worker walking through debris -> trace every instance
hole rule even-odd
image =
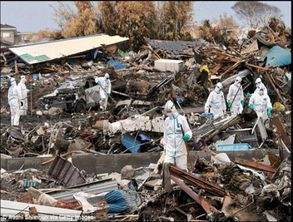
[[[167,116],[164,123],[164,133],[163,137],[164,153],[165,154],[164,159],[164,163],[173,163],[178,167],[182,169],[187,170],[187,148],[184,142],[190,140],[192,136],[192,132],[189,126],[186,118],[178,113],[173,102],[169,99],[165,105],[164,110]]]
[[[241,114],[243,110],[244,104],[244,96],[243,89],[241,83],[242,79],[241,77],[237,77],[234,83],[229,87],[229,91],[227,95],[227,102],[228,108],[232,113],[233,114]]]
[[[20,95],[20,113],[21,117],[23,115],[27,115],[28,105],[28,97],[27,99],[28,90],[25,84],[26,80],[25,76],[21,76],[21,79],[19,85],[18,83],[18,87]]]
[[[19,90],[16,83],[15,78],[11,78],[10,81],[11,84],[8,91],[8,102],[10,107],[11,117],[11,125],[13,126],[17,126],[19,125],[20,113],[20,95]]]
[[[272,107],[272,105],[269,97],[266,93],[265,95],[265,91],[264,87],[260,87],[260,88],[257,93],[254,93],[251,97],[249,101],[249,106],[252,110],[253,108],[257,114],[258,117],[260,117],[265,121],[269,118],[271,117]]]
[[[108,73],[106,73],[104,77],[99,77],[95,78],[95,82],[100,86],[100,92],[99,90],[100,96],[100,108],[104,111],[106,110],[108,101],[108,98],[111,92],[111,83],[110,78]]]
[[[257,94],[260,89],[263,88],[264,90],[264,94],[267,94],[268,95],[267,89],[265,85],[263,83],[261,79],[262,78],[257,78],[255,82],[256,88],[254,92],[255,93]]]
[[[212,114],[214,119],[223,116],[226,111],[226,103],[223,92],[222,91],[223,87],[222,83],[217,83],[215,88],[209,95],[205,105],[205,113],[210,113]]]

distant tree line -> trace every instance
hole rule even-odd
[[[137,51],[144,42],[144,36],[152,39],[171,40],[193,40],[190,27],[194,25],[193,6],[195,2],[189,1],[101,1],[97,2],[87,1],[74,1],[73,5],[62,1],[57,3],[57,7],[53,7],[55,12],[55,18],[56,22],[60,28],[60,31],[53,31],[41,30],[39,33],[40,38],[45,38],[56,39],[81,36],[102,33],[113,35],[127,36],[129,39],[129,44],[130,48]],[[237,1],[232,8],[238,17],[246,22],[252,28],[262,25],[266,25],[270,17],[274,16],[280,18],[281,14],[280,10],[276,7],[257,1]],[[221,29],[227,29],[227,24],[236,28],[237,25],[233,18],[225,15],[218,19],[216,28],[211,29],[209,20],[204,21],[199,28],[199,36],[209,41],[218,41],[213,36],[218,33],[226,33]]]
[[[74,10],[67,3],[61,2],[57,2],[58,6],[54,8],[56,21],[61,30],[53,32],[43,30],[38,33],[42,36],[56,39],[88,35],[99,33],[104,33],[112,35],[128,36],[130,47],[136,51],[143,43],[143,37],[158,39],[172,40],[181,39],[191,40],[191,36],[184,31],[184,27],[191,22],[193,18],[192,14],[193,10],[192,5],[193,1],[168,1],[164,2],[144,1],[101,1],[97,2],[85,1],[74,1]]]

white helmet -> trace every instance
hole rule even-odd
[[[110,77],[108,73],[106,73],[104,77],[107,79],[111,78]]]

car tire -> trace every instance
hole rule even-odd
[[[86,111],[86,105],[85,101],[81,100],[77,100],[75,104],[75,110],[74,108],[75,112],[80,113],[82,113]]]

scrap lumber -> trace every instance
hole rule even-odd
[[[206,142],[212,138],[212,137],[216,135],[220,132],[229,127],[235,125],[240,122],[241,118],[238,116],[236,116],[236,117],[232,119],[232,120],[227,123],[220,126],[214,131],[207,136],[204,140]]]
[[[198,178],[191,174],[174,166],[175,165],[171,165],[170,168],[170,174],[177,177],[181,179],[183,179],[215,195],[226,196],[227,196],[227,194],[225,190],[217,185],[211,183],[204,180],[200,178]]]
[[[274,173],[276,172],[276,169],[268,165],[261,163],[253,161],[249,161],[241,159],[236,157],[234,162],[238,164],[240,164],[244,166],[253,168],[258,170]]]
[[[220,63],[216,65],[211,71],[211,75],[215,74],[216,73],[222,68],[224,64],[222,63]]]
[[[287,132],[283,123],[279,115],[274,115],[272,118],[272,122],[275,126],[277,129],[277,133],[278,131],[279,135],[285,144],[285,145],[291,149],[291,140],[288,134],[287,133]]]
[[[182,181],[176,177],[171,175],[171,179],[183,190],[193,199],[200,205],[202,206],[202,207],[208,215],[209,214],[214,212],[218,212],[218,210],[207,202],[203,197],[201,197],[189,187]]]
[[[232,66],[227,69],[224,73],[222,73],[221,77],[224,77],[225,75],[233,70],[237,67],[242,63],[242,61],[238,61],[240,62],[237,62]]]
[[[265,73],[265,74],[271,85],[276,93],[278,97],[282,102],[286,109],[287,109],[289,108],[285,106],[286,102],[282,96],[281,96],[279,91],[276,87],[272,80],[270,75],[267,73]]]
[[[246,61],[245,65],[259,69],[265,71],[267,71],[271,69],[270,67],[263,67],[251,64],[247,62]]]

